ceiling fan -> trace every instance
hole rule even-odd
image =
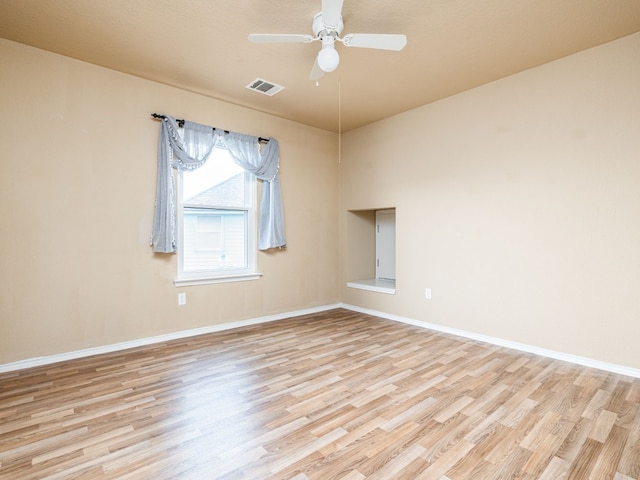
[[[403,49],[407,42],[406,36],[402,34],[348,34],[341,38],[340,35],[344,27],[343,20],[341,15],[343,0],[322,0],[322,11],[315,15],[312,22],[312,30],[315,35],[303,34],[249,34],[249,41],[256,43],[309,43],[320,40],[322,46],[318,54],[310,75],[310,80],[318,80],[326,72],[332,72],[337,68],[340,58],[335,46],[335,41],[340,41],[347,47],[355,47],[398,51]]]

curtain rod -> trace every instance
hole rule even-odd
[[[152,113],[151,116],[155,119],[165,119],[166,117],[167,116],[155,113]],[[183,119],[176,119],[177,124],[182,128],[184,126],[185,120]],[[258,137],[259,142],[267,142],[270,140],[262,137]],[[227,130],[224,130],[225,133],[231,133]],[[211,127],[214,128],[215,130],[215,127]]]

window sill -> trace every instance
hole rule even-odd
[[[348,287],[353,288],[371,291],[388,294],[396,294],[395,281],[391,280],[375,279],[367,279],[365,280],[350,281],[347,284]]]
[[[245,281],[258,280],[262,275],[262,273],[253,273],[249,274],[245,274],[210,277],[204,277],[181,279],[174,280],[174,285],[178,287],[185,286],[200,285],[209,284],[224,283]]]

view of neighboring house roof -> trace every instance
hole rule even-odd
[[[244,190],[245,184],[243,171],[217,184],[186,200],[185,205],[193,206],[204,205],[209,206],[232,207],[236,207],[244,203]]]

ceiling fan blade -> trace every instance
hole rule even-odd
[[[407,40],[406,35],[400,34],[346,34],[342,40],[345,46],[350,47],[356,47],[378,49],[400,51],[406,46]]]
[[[250,42],[257,43],[309,43],[316,39],[312,35],[298,34],[249,34],[248,38]]]
[[[329,27],[337,28],[340,22],[343,0],[322,0],[322,20],[324,24]]]
[[[313,67],[310,75],[308,79],[316,81],[319,79],[323,76],[325,72],[321,69],[316,58],[316,60]]]

